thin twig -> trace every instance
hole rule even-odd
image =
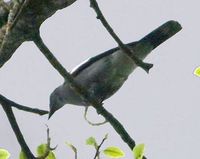
[[[90,0],[90,5],[95,11],[97,15],[97,19],[99,19],[102,23],[106,29],[117,43],[118,43],[120,49],[125,53],[134,61],[136,65],[140,66],[142,68],[148,73],[149,71],[153,66],[153,64],[145,63],[134,55],[134,53],[124,44],[113,30],[112,28],[107,21],[104,16],[100,9],[96,0]]]
[[[94,158],[95,159],[98,157],[99,158],[100,149],[103,144],[107,138],[107,134],[102,140],[100,144],[100,145],[97,146],[96,151]]]
[[[47,144],[46,151],[43,156],[38,157],[35,159],[46,159],[51,151],[56,149],[58,147],[56,146],[55,148],[51,148],[50,143],[51,145],[51,140],[49,132],[50,131],[48,126],[46,124],[47,128]]]
[[[75,159],[78,159],[78,155],[76,150],[75,153]]]
[[[108,121],[105,120],[104,122],[94,123],[89,120],[88,120],[87,116],[88,110],[89,107],[85,107],[84,118],[88,123],[90,125],[94,126],[98,126],[106,124]]]
[[[73,145],[70,143],[66,142],[66,145],[70,148],[71,148],[74,153],[75,157],[75,159],[78,159],[78,155],[77,148]]]
[[[2,102],[1,104],[6,114],[12,128],[14,132],[19,144],[20,144],[21,148],[27,157],[29,159],[37,159],[34,156],[26,143],[22,133],[21,132],[15,117],[11,107],[8,105],[7,104],[7,103]]]
[[[3,103],[5,103],[10,106],[13,107],[17,108],[17,109],[33,113],[37,114],[42,115],[48,114],[49,112],[45,110],[41,110],[36,108],[32,108],[18,104],[8,99],[2,95],[0,93],[0,104]]]

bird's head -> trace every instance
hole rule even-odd
[[[56,88],[52,94],[50,96],[50,106],[49,104],[50,109],[49,114],[49,118],[58,110],[63,107],[66,103],[64,99],[63,95],[59,87],[57,88]]]

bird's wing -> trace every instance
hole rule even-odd
[[[93,57],[86,60],[77,66],[71,71],[71,75],[74,77],[75,77],[81,72],[88,67],[97,61],[107,56],[112,54],[118,50],[119,50],[119,47],[118,47],[111,49],[105,52]],[[138,42],[133,42],[131,43],[126,44],[131,47],[132,47]]]
[[[98,55],[88,59],[83,62],[77,66],[71,71],[71,75],[74,77],[78,75],[81,71],[85,69],[97,61],[107,56],[112,54],[120,48],[117,47],[115,48],[114,48]]]

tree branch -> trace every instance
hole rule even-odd
[[[23,134],[22,134],[15,117],[13,112],[12,107],[14,107],[21,110],[42,115],[48,114],[48,111],[37,109],[32,108],[18,104],[8,99],[2,95],[0,93],[0,103],[2,106],[6,114],[12,128],[14,132],[19,144],[20,144],[21,148],[27,157],[29,159],[37,159],[34,156],[26,143],[25,138],[24,140]]]
[[[37,159],[34,156],[26,143],[22,133],[21,132],[15,117],[13,111],[12,112],[12,107],[9,107],[11,106],[7,104],[9,103],[2,102],[1,104],[6,114],[12,128],[14,132],[19,144],[20,144],[21,148],[27,157],[29,159]]]
[[[24,0],[20,6],[19,10],[16,14],[16,16],[15,16],[13,21],[9,29],[12,30],[12,27],[13,29],[16,24],[18,20],[21,16],[21,14],[22,14],[24,9],[26,9],[26,7],[31,0]]]
[[[1,19],[0,24],[0,68],[9,60],[19,46],[25,41],[30,41],[35,34],[38,31],[41,24],[58,10],[68,6],[75,2],[77,0],[26,0],[23,4],[19,9],[13,23],[11,25],[9,30],[7,27],[8,17],[10,9],[10,3],[4,3],[4,1],[0,0],[0,5],[4,8],[0,10]],[[48,111],[30,108],[16,103],[8,99],[1,95],[0,96],[0,102],[7,116],[12,128],[21,147],[28,159],[35,159],[34,155],[31,152],[23,137],[16,120],[13,112],[11,107],[15,107],[18,109],[34,113],[41,115],[47,114]]]
[[[39,29],[41,25],[45,20],[51,16],[58,10],[66,7],[70,5],[76,1],[77,0],[25,0],[25,1],[19,9],[19,12],[18,12],[14,21],[11,25],[11,29],[6,33],[7,27],[7,24],[6,24],[8,16],[8,12],[4,13],[5,11],[1,9],[0,11],[0,15],[5,15],[1,21],[0,24],[3,22],[3,23],[0,27],[0,49],[1,47],[0,54],[0,68],[9,60],[16,50],[23,42],[32,40],[32,38]],[[11,3],[7,3],[6,2],[4,6],[8,4],[8,9],[10,4]],[[6,34],[6,38],[5,39],[5,34]]]
[[[48,114],[49,112],[45,110],[41,110],[36,108],[32,108],[18,104],[8,99],[2,95],[0,93],[0,104],[5,103],[6,103],[6,105],[10,107],[14,107],[20,110],[21,110],[37,114],[42,115]]]
[[[106,29],[117,43],[118,43],[120,49],[126,54],[134,61],[136,65],[141,67],[142,68],[148,73],[149,71],[153,66],[153,64],[145,63],[134,55],[134,54],[120,39],[116,34],[105,18],[103,14],[100,9],[96,0],[90,0],[90,5],[95,11],[97,15],[97,19],[99,19],[102,23]]]
[[[33,40],[36,45],[47,59],[50,63],[59,73],[65,80],[69,82],[72,87],[80,96],[83,100],[89,99],[90,98],[88,93],[86,93],[86,89],[82,86],[76,82],[74,80],[70,73],[68,72],[56,58],[53,54],[44,43],[39,34],[40,33],[38,33]],[[91,105],[102,106],[102,104],[98,103],[97,100],[92,100],[88,103],[94,103]]]

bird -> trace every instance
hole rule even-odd
[[[101,103],[110,97],[117,92],[128,78],[129,76],[137,66],[133,60],[118,47],[116,47],[98,55],[91,58],[85,61],[73,69],[70,73],[73,78],[77,83],[85,88],[88,92],[90,97],[95,97],[96,100]],[[133,42],[126,44],[126,45],[132,52],[136,57],[142,60],[154,49],[163,42],[173,35],[168,35],[171,30],[165,31],[161,32],[161,30],[168,25],[175,25],[173,21],[169,21],[150,33],[139,41]],[[91,105],[87,101],[82,99],[79,95],[70,85],[68,81],[66,81],[58,87],[51,93],[50,98],[50,109],[49,118],[58,110],[64,106],[64,105],[69,104],[87,107]],[[176,32],[172,33],[175,34]]]

